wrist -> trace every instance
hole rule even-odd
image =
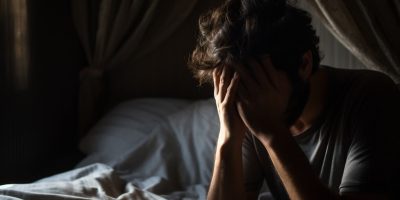
[[[242,145],[242,142],[244,138],[245,133],[237,132],[233,132],[225,129],[221,129],[219,133],[217,144],[217,146],[223,146],[221,145],[229,146],[233,146],[237,147]]]
[[[217,155],[224,157],[228,156],[233,155],[241,154],[242,150],[242,139],[230,138],[224,138],[225,134],[220,134],[220,137],[218,138],[217,147]]]
[[[226,164],[233,163],[237,162],[238,159],[241,159],[242,155],[242,150],[241,148],[237,148],[233,146],[224,145],[217,149],[217,151],[215,157],[221,164],[225,163]]]

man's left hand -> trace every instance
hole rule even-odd
[[[238,65],[235,67],[240,77],[240,84],[238,90],[239,99],[237,102],[237,108],[240,116],[247,127],[256,137],[262,137],[268,140],[272,137],[274,133],[285,131],[286,133],[288,129],[284,122],[284,113],[287,107],[291,92],[291,85],[285,72],[276,70],[274,66],[272,65],[270,57],[265,57],[262,59],[252,59],[244,64]]]

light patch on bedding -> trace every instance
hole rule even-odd
[[[13,184],[8,184],[4,185],[0,185],[0,191],[2,189],[6,189],[11,187],[15,185]]]

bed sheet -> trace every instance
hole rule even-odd
[[[0,191],[0,199],[138,199],[205,199],[213,163],[214,149],[219,126],[213,99],[198,101],[191,101],[172,99],[138,99],[120,105],[104,117],[81,142],[80,147],[88,156],[78,164],[74,170],[40,180],[30,184],[2,185]]]
[[[120,178],[111,167],[101,164],[93,164],[67,172],[43,179],[30,184],[10,184],[0,186],[0,199],[11,200],[21,199],[42,200],[85,200],[90,199],[115,200],[150,200],[181,199],[205,199],[206,192],[204,186],[194,186],[186,188],[184,191],[177,191],[169,193],[161,193],[163,187],[169,187],[168,183],[164,182],[162,178],[158,177],[150,177],[141,181],[141,188],[132,182],[127,183]]]
[[[80,147],[88,156],[79,163],[74,170],[46,178],[30,184],[0,185],[0,199],[100,199],[141,199],[145,200],[174,199],[194,200],[201,199],[206,199],[208,185],[211,179],[214,158],[214,154],[219,128],[219,122],[214,99],[191,101],[172,99],[137,99],[120,105],[104,117],[81,142]],[[264,193],[259,199],[269,199],[269,193]]]

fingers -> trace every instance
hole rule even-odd
[[[235,72],[232,79],[231,80],[229,85],[227,89],[226,95],[223,103],[225,103],[231,105],[234,103],[237,91],[237,90],[239,83],[239,76],[237,72]]]
[[[226,99],[226,95],[228,88],[229,88],[234,77],[233,70],[231,66],[224,66],[214,69],[213,74],[214,90],[214,94],[215,98],[218,102],[222,102]]]
[[[269,75],[269,80],[270,78],[271,83],[276,91],[279,92],[282,90],[283,83],[287,82],[287,77],[286,72],[276,69],[273,64],[270,56],[264,56],[262,60],[264,66],[264,70],[265,70],[267,75]]]
[[[242,83],[239,83],[237,91],[237,95],[240,101],[247,103],[249,102],[250,98],[249,94],[247,90],[243,85]]]
[[[231,77],[230,76],[230,67],[228,66],[223,66],[223,67],[220,79],[219,86],[219,94],[221,102],[225,99],[226,92],[230,82]]]
[[[217,68],[213,70],[213,79],[214,93],[214,97],[217,97],[219,93],[219,85],[220,77],[221,69],[219,68]]]
[[[274,73],[272,73],[266,69],[273,68],[274,70],[274,65],[273,67],[272,62],[264,63],[262,59],[263,58],[253,58],[255,59],[251,59],[250,62],[251,63],[253,67],[252,68],[256,76],[257,82],[262,85],[265,86],[276,88],[276,85],[272,78],[274,75]],[[270,60],[269,56],[268,59],[269,60]]]
[[[245,89],[249,90],[253,90],[258,89],[258,85],[254,80],[254,79],[250,74],[248,70],[249,69],[246,69],[245,65],[241,64],[236,64],[235,66],[234,64],[235,72],[236,70],[241,78],[241,81]]]
[[[278,89],[275,79],[279,77],[277,77],[276,70],[273,65],[269,57],[264,57],[261,59],[250,59],[245,63],[250,66],[247,67],[243,64],[239,63],[234,65],[228,65],[219,67],[213,71],[214,87],[214,94],[216,98],[219,102],[225,102],[227,93],[230,93],[233,86],[235,91],[238,90],[238,94],[243,101],[249,101],[251,96],[259,94],[259,92],[266,92]],[[240,76],[240,83],[235,82],[239,79]]]

